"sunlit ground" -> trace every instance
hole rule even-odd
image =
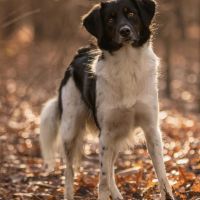
[[[43,103],[49,98],[55,95],[66,65],[69,61],[78,44],[65,51],[59,47],[59,43],[44,42],[39,44],[33,42],[34,35],[30,27],[23,27],[12,37],[8,41],[1,43],[0,68],[0,165],[0,199],[37,199],[63,199],[64,181],[63,171],[64,167],[59,160],[54,173],[47,174],[43,168],[43,163],[40,152],[38,140],[39,130],[39,114]],[[200,196],[200,123],[197,111],[198,106],[197,101],[197,89],[195,85],[197,81],[195,74],[198,70],[196,66],[198,62],[194,62],[189,70],[187,79],[183,79],[180,66],[187,66],[191,61],[180,56],[179,59],[174,59],[173,64],[177,66],[176,73],[176,79],[172,81],[173,93],[173,100],[170,101],[165,98],[161,98],[161,110],[160,117],[164,140],[164,157],[170,181],[178,200],[197,200]],[[158,183],[153,170],[152,164],[144,144],[138,144],[133,148],[120,154],[116,164],[116,176],[118,185],[125,199],[149,200],[154,199],[159,199]],[[86,199],[91,200],[97,198],[98,166],[98,141],[90,137],[86,142],[84,147],[85,155],[81,164],[80,171],[76,176],[75,185],[76,192],[75,199]],[[165,87],[164,81],[161,80],[161,95]],[[164,77],[161,72],[161,79]]]

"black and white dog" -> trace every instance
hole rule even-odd
[[[137,127],[142,128],[145,134],[148,150],[151,156],[153,163],[160,185],[162,200],[174,200],[171,188],[167,179],[163,158],[162,142],[158,117],[159,109],[158,100],[157,77],[157,68],[159,64],[159,60],[152,50],[150,26],[155,13],[156,3],[152,0],[111,0],[97,5],[87,14],[83,18],[83,24],[89,33],[97,38],[98,48],[92,45],[88,47],[80,49],[70,65],[66,71],[64,78],[61,83],[58,96],[47,103],[42,112],[41,117],[41,131],[40,138],[41,146],[44,158],[47,164],[51,166],[54,158],[56,136],[60,135],[66,161],[66,170],[65,175],[66,179],[65,198],[68,200],[74,200],[73,194],[74,164],[80,152],[83,138],[89,127],[99,133],[100,141],[100,178],[98,200],[108,200],[110,196],[115,200],[119,200],[123,199],[116,185],[114,175],[114,164],[119,151],[127,144],[135,133]]]

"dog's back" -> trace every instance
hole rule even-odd
[[[78,99],[82,100],[86,106],[86,110],[88,114],[87,119],[87,125],[93,130],[95,129],[93,122],[95,122],[95,124],[98,128],[98,123],[96,119],[96,94],[95,90],[96,86],[96,76],[92,68],[95,61],[100,57],[101,53],[97,47],[91,44],[91,45],[81,48],[77,52],[69,66],[65,72],[64,76],[61,82],[58,92],[58,96],[51,100],[46,103],[41,113],[40,132],[40,141],[42,152],[45,162],[49,168],[49,170],[53,170],[54,162],[55,158],[55,154],[58,150],[57,144],[59,144],[58,139],[58,135],[60,127],[61,119],[64,111],[70,116],[69,109],[62,109],[66,105],[66,100],[64,97],[63,92],[66,93],[66,89],[69,79],[77,87],[67,90],[71,97],[77,92],[77,88],[80,95],[82,97]],[[67,101],[69,101],[69,104],[73,104],[72,100],[70,100],[70,97]],[[76,106],[72,109],[76,110]],[[92,118],[91,113],[93,116]]]

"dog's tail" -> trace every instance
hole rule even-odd
[[[54,166],[55,155],[57,151],[57,147],[58,133],[60,120],[59,119],[58,99],[56,98],[54,98],[47,102],[43,109],[41,113],[40,122],[40,145],[42,153],[45,163],[50,171],[53,170]]]

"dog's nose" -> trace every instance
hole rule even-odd
[[[124,27],[120,28],[120,32],[119,30],[121,36],[123,37],[127,37],[130,36],[131,32],[131,29],[127,26],[122,26]]]

